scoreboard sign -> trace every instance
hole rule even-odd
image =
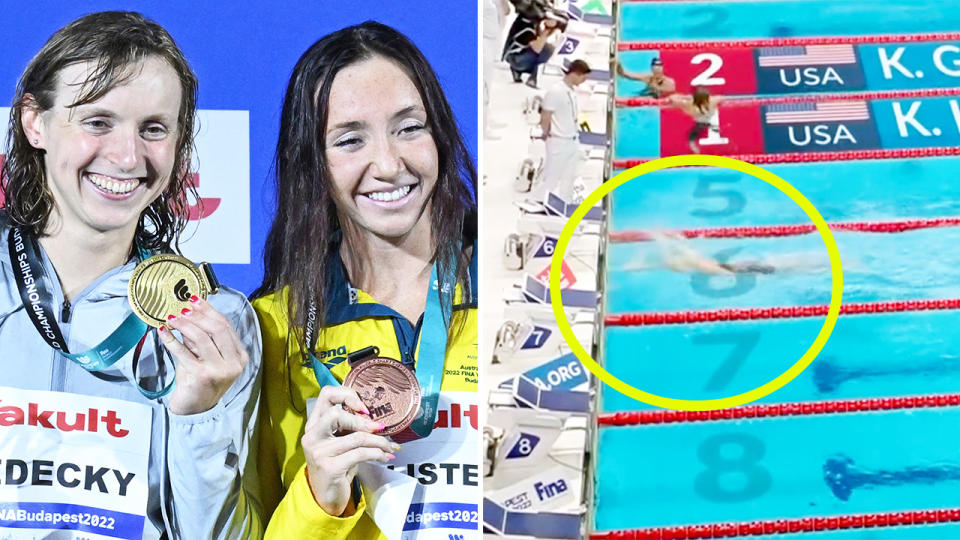
[[[703,153],[719,155],[913,148],[926,147],[960,146],[960,98],[924,98],[914,99],[858,100],[722,107],[714,117],[712,129],[703,133],[698,141]],[[688,137],[694,121],[676,109],[664,108],[660,114],[661,156],[689,154]]]
[[[676,80],[678,92],[690,94],[697,87],[704,87],[719,95],[747,95],[954,87],[960,85],[960,43],[922,43],[863,45],[842,44],[822,45],[790,45],[771,47],[737,47],[665,50],[660,52],[665,73]],[[621,53],[629,69],[633,67],[630,58],[633,53]]]

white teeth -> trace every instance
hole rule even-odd
[[[396,189],[396,190],[389,192],[373,192],[366,195],[368,197],[376,201],[387,202],[395,201],[403,197],[409,193],[412,188],[413,187],[408,185]]]
[[[117,179],[93,173],[87,173],[87,178],[94,184],[102,189],[115,194],[122,194],[127,193],[135,189],[141,182],[137,179]]]

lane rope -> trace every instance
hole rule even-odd
[[[706,411],[689,411],[660,409],[603,413],[597,415],[598,426],[638,426],[763,418],[792,417],[828,414],[952,407],[960,406],[960,393],[928,395],[849,399],[807,402],[795,402],[747,405],[739,407]]]
[[[611,314],[605,315],[604,322],[606,326],[652,326],[750,320],[766,320],[790,318],[821,317],[827,314],[829,306],[825,304],[818,305],[741,308],[729,308],[709,310],[691,310],[671,312],[658,311]],[[898,312],[960,309],[960,297],[947,299],[934,299],[849,303],[841,304],[840,315],[889,313]]]
[[[728,155],[728,157],[755,164],[800,163],[806,163],[830,161],[846,161],[880,159],[898,159],[922,157],[935,157],[960,155],[960,146],[953,147],[937,147],[915,148],[861,150],[814,152],[802,152]],[[613,167],[617,169],[626,169],[660,158],[652,157],[648,158],[618,159],[613,160]]]
[[[960,87],[948,88],[870,91],[841,93],[841,92],[770,97],[758,97],[730,99],[723,102],[721,107],[741,107],[816,102],[828,102],[857,100],[901,99],[956,96],[960,95]],[[620,97],[615,100],[616,104],[621,107],[662,106],[669,106],[669,98],[633,97]]]
[[[818,532],[822,531],[938,524],[960,522],[960,508],[941,508],[943,509],[916,510],[832,516],[795,518],[720,523],[595,532],[589,535],[591,540],[670,540],[726,538],[805,532]]]
[[[670,234],[679,234],[688,239],[697,238],[764,238],[803,235],[817,232],[814,223],[802,224],[755,226],[738,226],[684,229],[666,232]],[[900,233],[919,229],[960,226],[960,217],[944,217],[940,218],[913,219],[878,222],[840,222],[827,224],[831,230],[838,231],[876,233]],[[609,241],[616,243],[653,241],[659,233],[648,231],[631,231],[613,231],[609,233]]]
[[[960,32],[935,32],[933,33],[855,35],[847,36],[820,36],[786,37],[733,40],[726,39],[714,40],[670,40],[648,41],[621,41],[618,45],[619,51],[642,50],[689,50],[742,48],[818,45],[849,44],[870,44],[920,42],[953,41],[960,39]]]

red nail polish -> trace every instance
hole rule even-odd
[[[169,315],[168,314],[167,320],[170,321],[174,320],[176,318],[175,315],[171,315],[173,314]]]
[[[166,326],[165,325],[161,325],[158,330],[161,332],[166,332],[167,330]]]
[[[187,315],[191,313],[191,310],[187,308],[183,308],[181,311],[181,312],[183,315]]]
[[[196,295],[192,295],[189,299],[191,303],[197,303],[200,299]]]

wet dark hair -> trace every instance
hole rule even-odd
[[[18,82],[9,120],[6,156],[2,171],[5,208],[12,225],[23,227],[35,235],[43,234],[55,203],[47,183],[44,162],[45,151],[32,146],[22,126],[21,116],[25,107],[46,111],[54,106],[59,75],[65,67],[81,62],[94,62],[96,66],[82,84],[76,101],[67,106],[71,108],[96,101],[138,73],[130,67],[152,56],[165,60],[178,75],[181,89],[180,109],[178,114],[175,163],[169,186],[141,214],[134,239],[138,246],[151,250],[177,249],[179,235],[186,225],[188,200],[199,201],[195,188],[188,180],[194,147],[195,117],[198,83],[184,56],[168,32],[154,21],[132,12],[109,11],[90,14],[74,21],[56,32],[30,62]]]
[[[656,66],[663,66],[663,63],[660,57],[654,57],[651,61],[650,65],[651,67],[652,68]]]
[[[419,50],[406,36],[386,25],[370,21],[329,34],[312,45],[299,59],[289,82],[283,106],[275,160],[277,211],[264,248],[265,275],[262,283],[253,294],[255,298],[289,286],[286,309],[291,331],[304,351],[313,346],[304,342],[304,328],[314,306],[318,329],[326,319],[331,265],[340,264],[334,235],[341,229],[325,154],[325,138],[330,90],[336,74],[346,67],[377,56],[393,61],[409,76],[418,90],[426,110],[427,125],[438,152],[438,178],[433,192],[430,219],[432,235],[436,243],[434,259],[439,260],[441,273],[452,268],[464,293],[475,297],[476,291],[468,290],[468,261],[463,255],[464,244],[476,238],[476,170],[433,69]],[[342,241],[350,242],[345,233]]]
[[[707,88],[699,87],[695,89],[693,96],[693,105],[696,107],[701,109],[708,105],[710,100],[710,94]]]

